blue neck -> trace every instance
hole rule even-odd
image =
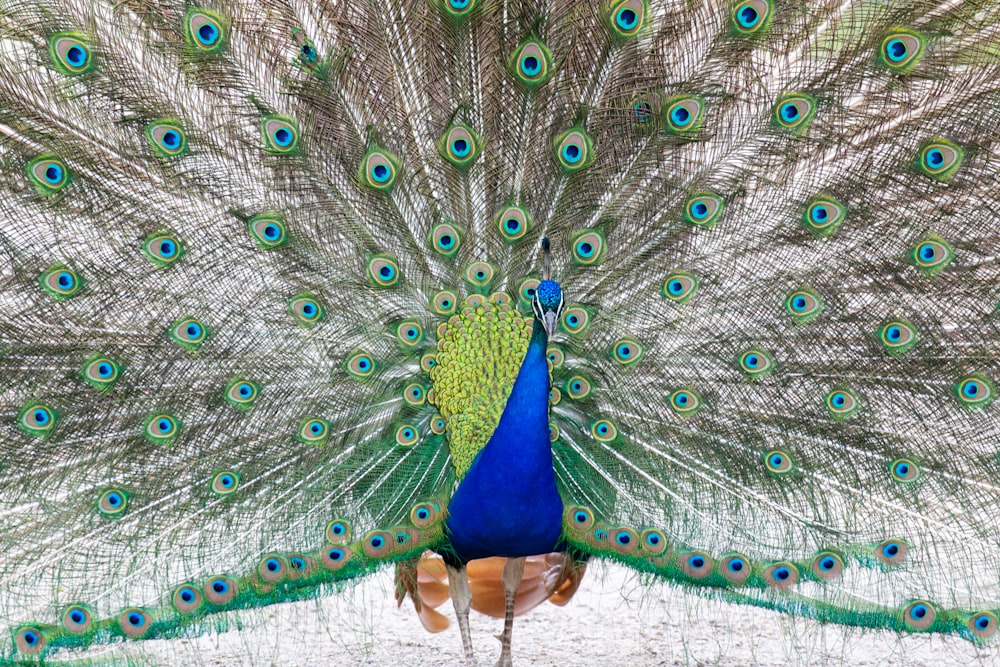
[[[449,502],[449,517],[447,523],[453,547],[461,562],[489,556],[520,556],[549,552],[556,546],[561,531],[562,517],[562,502],[556,487],[548,429],[549,379],[547,359],[547,335],[541,324],[535,319],[531,342],[498,425],[486,446],[479,453]]]

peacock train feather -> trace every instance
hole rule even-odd
[[[333,593],[350,580],[395,564],[398,590],[433,628],[446,584],[457,609],[467,662],[473,661],[469,606],[506,618],[500,665],[511,664],[511,622],[530,605],[514,592],[566,603],[591,560],[605,559],[709,597],[858,629],[956,635],[991,652],[1000,614],[1000,419],[995,394],[1000,377],[997,250],[1000,245],[1000,6],[978,1],[615,0],[590,3],[486,0],[265,0],[5,0],[0,3],[0,481],[0,662],[124,661],[132,643],[238,629],[255,608]],[[481,579],[501,596],[489,610]]]

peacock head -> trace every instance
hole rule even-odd
[[[546,279],[540,282],[532,299],[532,307],[535,316],[543,326],[548,337],[552,336],[564,306],[564,296],[558,283],[552,280]]]

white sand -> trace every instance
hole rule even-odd
[[[1000,665],[1000,645],[983,649],[956,637],[906,636],[821,625],[763,610],[707,600],[666,585],[645,588],[626,570],[612,566],[592,565],[577,597],[564,609],[546,604],[514,623],[514,662],[517,667],[699,665],[747,666],[810,665],[895,666]],[[168,665],[276,665],[280,666],[385,665],[396,667],[463,664],[457,625],[437,636],[425,632],[408,605],[396,610],[391,573],[382,573],[337,596],[242,614],[248,624],[241,632],[214,633],[195,639],[128,643],[127,652],[141,662]],[[499,642],[492,637],[503,628],[500,620],[473,615],[473,639],[481,667],[493,666],[499,653]],[[121,657],[123,646],[117,645],[110,652]]]

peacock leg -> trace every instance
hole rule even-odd
[[[472,600],[472,596],[465,568],[458,569],[448,565],[447,568],[448,574],[449,590],[455,609],[460,629],[467,667],[475,667],[476,663],[474,656],[469,623],[469,614]]]
[[[516,594],[523,574],[525,563],[525,557],[508,558],[503,569],[502,578],[505,594],[505,620],[503,633],[500,638],[502,645],[501,654],[496,667],[512,667],[511,646],[512,628],[513,624]]]

